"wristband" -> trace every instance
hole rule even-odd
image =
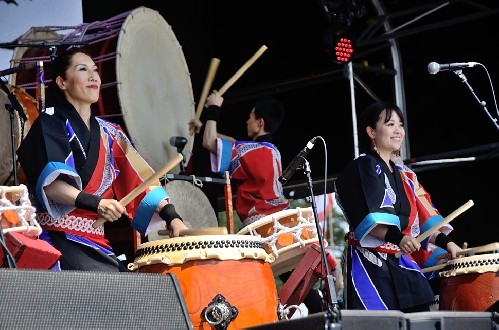
[[[98,213],[98,206],[102,198],[101,196],[96,195],[87,193],[83,191],[81,191],[78,195],[75,201],[75,206],[78,208]]]
[[[452,240],[452,239],[443,233],[441,233],[436,237],[435,241],[435,245],[441,248],[446,249],[447,244],[453,241]]]
[[[210,105],[206,111],[206,120],[209,120],[218,121],[220,116],[221,111],[221,107],[220,107],[216,105]]]
[[[389,227],[385,235],[385,241],[392,243],[398,246],[405,235],[402,233],[400,231],[397,227],[393,226],[389,226]]]
[[[171,229],[170,225],[173,219],[177,218],[183,221],[183,220],[177,213],[173,204],[167,204],[160,210],[159,215],[163,220],[165,220],[167,228]]]

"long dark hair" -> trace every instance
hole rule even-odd
[[[394,111],[399,116],[403,125],[405,122],[404,116],[402,111],[396,104],[388,102],[377,102],[370,105],[360,114],[358,122],[358,128],[359,140],[358,138],[359,146],[359,151],[362,153],[369,151],[371,149],[372,143],[371,139],[367,133],[365,128],[370,127],[375,129],[377,124],[381,120],[381,115],[384,110],[386,110],[384,119],[383,120],[384,123],[388,122],[391,118]]]

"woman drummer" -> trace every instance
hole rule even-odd
[[[125,216],[132,218],[131,226],[145,236],[157,222],[164,220],[172,236],[178,236],[181,229],[187,229],[159,182],[149,187],[125,207],[117,202],[155,173],[133,146],[120,126],[91,115],[91,105],[99,100],[101,81],[96,65],[89,54],[82,48],[72,48],[58,55],[52,65],[53,84],[51,94],[47,94],[47,107],[35,121],[18,150],[19,161],[37,202],[38,221],[43,229],[41,237],[63,253],[56,270],[70,270],[120,271],[122,267],[105,236],[103,227],[93,228],[93,223],[99,218],[113,222]]]
[[[429,230],[444,219],[433,205],[429,195],[419,183],[414,173],[405,166],[393,162],[392,153],[399,151],[405,135],[403,114],[398,106],[388,103],[375,103],[366,109],[359,118],[359,144],[362,154],[348,164],[336,180],[337,200],[349,223],[348,245],[345,250],[343,264],[345,285],[344,289],[345,309],[388,310],[400,310],[404,312],[428,311],[435,296],[420,267],[432,265],[422,263],[430,261],[432,243],[448,251],[448,258],[457,258],[457,252],[461,250],[446,234],[453,230],[450,225],[437,231],[421,244],[416,237]],[[398,259],[395,254],[399,251],[405,253]]]

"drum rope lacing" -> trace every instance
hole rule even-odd
[[[58,42],[68,44],[75,43],[79,43],[91,45],[111,38],[119,34],[122,29],[122,23],[132,11],[128,11],[106,20],[89,23],[84,23],[74,26],[49,26],[33,28],[34,32],[40,32],[53,33],[56,35],[51,38],[39,38],[35,37],[23,39],[22,43],[28,43],[52,42],[54,43]],[[50,56],[38,56],[36,57],[29,57],[13,60],[13,64],[18,64],[42,61],[47,62],[51,61]],[[95,57],[94,60],[97,64],[116,54],[113,54],[107,54]],[[36,88],[36,82],[31,83],[17,85],[27,90]],[[93,31],[93,34],[88,34],[87,31]],[[52,80],[46,80],[47,84]],[[101,86],[103,89],[105,86]]]
[[[23,184],[16,187],[0,187],[0,214],[6,211],[15,211],[22,226],[20,226],[13,228],[6,228],[2,230],[5,232],[13,231],[20,232],[26,235],[33,236],[37,236],[41,234],[42,230],[36,219],[36,209],[32,206],[30,201],[27,187]],[[6,197],[9,191],[20,194],[18,199],[19,205],[15,205]]]
[[[299,207],[297,217],[298,223],[296,226],[290,227],[281,224],[276,216],[272,215],[272,219],[274,223],[273,230],[272,234],[264,238],[255,229],[251,228],[249,229],[251,234],[260,238],[262,241],[264,243],[271,247],[272,251],[276,258],[279,256],[277,245],[277,241],[280,235],[287,234],[292,234],[295,240],[299,242],[300,246],[305,247],[307,242],[302,239],[302,229],[306,229],[310,234],[316,231],[315,224],[310,218],[305,218],[301,209]]]

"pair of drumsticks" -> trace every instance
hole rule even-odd
[[[219,58],[212,58],[210,64],[207,75],[198,104],[196,110],[194,119],[199,120],[202,112],[205,106],[207,97],[212,84],[219,66],[220,62]],[[254,64],[259,57],[269,48],[263,44],[256,53],[234,74],[218,91],[221,96],[237,81],[250,66]],[[195,132],[191,129],[190,133],[192,134]]]
[[[180,152],[176,157],[167,163],[164,167],[157,171],[118,202],[124,206],[127,205],[148,187],[167,173],[183,160],[183,156]],[[205,105],[209,90],[210,89],[219,66],[220,60],[216,58],[212,58],[198,105],[195,114],[195,118],[199,120],[203,109]],[[262,45],[259,49],[219,90],[220,95],[224,94],[243,74],[269,47]],[[209,233],[214,234],[214,233],[227,234],[227,228],[217,228],[207,229]],[[93,223],[93,228],[97,228],[103,225],[107,220],[100,218]],[[180,235],[197,234],[200,231],[191,230],[187,231],[183,230]],[[162,234],[166,231],[160,231],[159,234]],[[194,133],[192,130],[191,135]]]

